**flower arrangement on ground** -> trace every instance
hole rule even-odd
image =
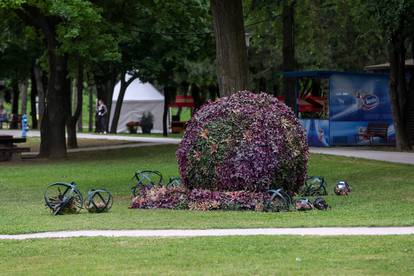
[[[269,193],[278,187],[291,194],[297,193],[304,185],[307,175],[308,148],[304,131],[294,113],[284,104],[266,93],[256,94],[247,91],[243,91],[203,105],[188,123],[184,136],[176,153],[181,179],[183,185],[178,187],[168,187],[157,185],[152,185],[142,188],[139,193],[133,200],[131,208],[160,208],[202,210],[238,210],[277,211],[282,210],[276,205],[268,203],[273,200]]]
[[[270,95],[264,93],[258,94],[244,91],[208,103],[201,108],[188,123],[183,139],[176,153],[181,177],[185,186],[189,189],[207,189],[213,191],[241,191],[264,192],[276,187],[281,187],[286,191],[292,193],[298,192],[305,182],[307,173],[308,148],[304,131],[295,115],[286,105]]]

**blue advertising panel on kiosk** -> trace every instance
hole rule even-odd
[[[350,145],[354,144],[358,145],[373,144],[387,144],[392,143],[395,139],[388,88],[388,76],[380,74],[332,74],[329,80],[330,85],[329,94],[329,107],[330,133],[331,140],[333,145]]]
[[[309,145],[318,147],[340,145],[354,145],[391,144],[395,143],[395,131],[394,131],[388,87],[389,78],[387,74],[357,73],[326,71],[305,71],[303,72],[287,72],[283,74],[288,77],[296,78],[299,83],[299,79],[324,79],[328,84],[327,107],[327,114],[326,118],[317,118],[317,115],[305,117],[300,114],[300,120],[307,134]],[[303,99],[298,99],[299,104]],[[299,97],[302,95],[297,93]]]

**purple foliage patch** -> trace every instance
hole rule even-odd
[[[256,94],[247,91],[243,91],[203,105],[188,123],[183,139],[176,154],[179,166],[180,174],[184,184],[189,190],[198,189],[216,191],[237,191],[266,192],[269,188],[282,187],[289,192],[297,192],[303,185],[306,178],[308,155],[308,148],[304,131],[295,115],[286,105],[266,93]]]
[[[239,191],[227,192],[212,191],[200,189],[195,189],[188,191],[182,187],[149,186],[142,189],[137,197],[133,198],[131,208],[152,209],[156,208],[177,209],[186,209],[202,211],[215,210],[248,210],[263,211],[266,203],[270,197],[268,193]]]

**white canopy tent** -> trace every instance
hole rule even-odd
[[[154,117],[154,127],[152,132],[157,133],[161,133],[163,128],[162,120],[164,105],[164,97],[151,83],[142,83],[139,79],[135,79],[127,88],[125,94],[117,127],[117,133],[128,132],[126,124],[131,121],[140,121],[141,118],[144,112],[151,112]],[[112,106],[110,116],[110,125],[112,125],[112,121],[116,104],[120,90],[120,81],[115,86],[112,101]],[[131,76],[129,75],[125,78],[128,80]]]

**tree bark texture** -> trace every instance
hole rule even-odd
[[[43,83],[43,78],[41,69],[37,66],[34,66],[33,71],[34,76],[35,78],[36,88],[38,96],[38,107],[39,119],[38,123],[39,127],[40,128],[45,109],[45,91]]]
[[[21,103],[21,110],[20,114],[23,115],[23,114],[27,114],[27,103],[28,87],[27,80],[25,80],[19,82],[19,87]]]
[[[22,4],[20,9],[14,10],[18,16],[29,24],[37,28],[43,33],[47,50],[47,54],[49,73],[47,88],[47,93],[45,96],[45,108],[41,126],[41,141],[39,157],[48,158],[62,158],[66,157],[65,125],[67,113],[67,104],[65,94],[65,83],[67,75],[67,58],[57,51],[59,45],[56,39],[56,26],[61,22],[61,18],[54,16],[45,15],[41,10],[28,4]]]
[[[117,131],[117,127],[121,111],[122,105],[126,90],[131,83],[138,77],[134,75],[132,75],[128,80],[124,79],[126,78],[128,73],[124,72],[121,76],[121,83],[119,95],[116,104],[110,130],[110,133],[116,133]]]
[[[31,73],[31,84],[30,103],[30,107],[31,111],[30,113],[32,120],[32,129],[36,129],[38,128],[37,109],[36,102],[36,98],[38,94],[37,89],[36,78],[34,72],[34,68],[32,68]]]
[[[67,124],[67,131],[68,137],[67,144],[68,148],[78,148],[76,130],[77,123],[80,118],[83,102],[83,66],[81,62],[79,62],[77,71],[76,88],[76,108],[74,114],[72,115],[71,109],[68,115]],[[69,106],[71,107],[71,101],[69,101]],[[71,95],[68,96],[71,98]]]
[[[283,48],[282,46],[283,62],[282,66],[284,71],[291,71],[295,70],[296,66],[295,53],[295,42],[294,37],[295,29],[294,27],[295,23],[294,18],[296,1],[292,0],[284,0],[283,3],[282,19],[283,23]],[[296,82],[294,78],[286,78],[286,76],[283,80],[283,95],[285,98],[285,104],[288,106],[297,114],[297,101],[296,88],[295,86]]]
[[[403,151],[411,150],[411,147],[408,132],[408,111],[407,104],[408,94],[406,78],[405,61],[406,54],[405,41],[403,35],[399,33],[395,33],[392,37],[391,41],[390,52],[390,94],[393,118],[396,137],[396,146],[398,150]]]
[[[164,101],[163,120],[163,136],[168,136],[168,113],[169,105],[173,96],[176,94],[178,88],[170,86],[166,86],[165,88],[164,86]]]
[[[12,116],[10,120],[10,128],[13,129],[18,129],[18,121],[17,121],[19,110],[19,95],[20,97],[18,81],[17,80],[13,80],[11,85],[12,87],[12,111],[11,109]]]
[[[248,88],[248,70],[247,53],[245,39],[245,34],[243,18],[242,0],[211,0],[210,3],[213,17],[216,45],[216,56],[218,67],[218,81],[221,96],[228,96],[239,91],[244,90]]]

